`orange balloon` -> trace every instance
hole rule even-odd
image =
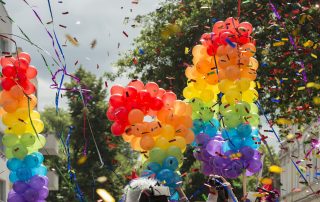
[[[125,142],[130,142],[134,136],[133,135],[129,135],[125,133],[124,134],[123,132],[122,137]]]
[[[34,109],[37,104],[37,99],[35,95],[34,94],[31,94],[27,96],[30,98],[29,105],[30,103],[30,108],[33,109]],[[28,98],[25,96],[23,96],[23,97],[19,102],[18,108],[28,108]]]
[[[225,69],[219,69],[218,75],[219,81],[220,81],[224,80],[228,78],[226,73]]]
[[[146,131],[147,133],[147,129],[146,126],[142,123],[137,123],[132,125],[131,124],[130,130],[131,128],[130,134],[131,132],[134,136],[138,137],[142,137],[145,133]]]
[[[142,151],[142,149],[140,145],[140,143],[141,137],[133,137],[130,143],[130,144],[133,149],[134,150],[138,151]]]
[[[149,82],[145,85],[145,89],[149,92],[152,97],[154,97],[158,94],[159,88],[158,84],[154,82]]]
[[[198,72],[196,68],[192,66],[188,66],[185,71],[185,74],[188,79],[194,79],[198,78],[201,74]]]
[[[160,122],[154,121],[152,123],[151,121],[148,125],[148,128],[147,129],[150,135],[154,137],[159,135],[162,131],[162,126]]]
[[[168,92],[164,93],[163,98],[162,96],[162,100],[163,102],[165,107],[169,108],[173,106],[174,102],[177,98],[176,94],[170,91],[171,92]]]
[[[186,144],[191,144],[194,140],[195,136],[193,131],[189,129],[185,136]]]
[[[128,120],[130,124],[134,124],[143,122],[144,117],[144,113],[141,110],[137,109],[133,109],[129,112],[128,116]]]
[[[175,102],[174,100],[174,107],[173,105],[174,109],[174,114],[179,115],[183,114],[186,110],[186,106],[185,102],[184,102],[180,100],[176,100]]]
[[[247,57],[251,57],[254,56],[255,52],[256,54],[256,48],[254,44],[250,43],[245,43],[247,44],[242,45],[240,49],[240,50],[242,54],[243,55]]]
[[[9,113],[11,113],[15,112],[19,105],[19,104],[18,100],[12,99],[6,99],[3,104],[2,106],[5,111]]]
[[[170,126],[172,125],[167,124],[163,126],[162,125],[161,137],[163,137],[167,139],[168,140],[173,139],[175,134],[175,130],[174,127]]]
[[[232,65],[234,66],[229,66],[225,68],[225,74],[227,75],[225,75],[228,79],[233,81],[239,79],[240,77],[240,70],[238,66],[236,66]]]
[[[216,55],[219,56],[226,55],[228,53],[227,50],[227,46],[223,45],[221,45],[217,48]]]
[[[188,127],[187,129],[184,125],[180,124],[181,125],[177,125],[179,126],[175,128],[176,132],[175,134],[176,136],[180,136],[185,137],[188,131]]]
[[[6,102],[8,101],[6,100],[12,100],[13,99],[11,95],[8,91],[2,91],[0,95],[0,105],[2,105]]]
[[[140,145],[142,149],[147,151],[152,149],[154,147],[155,143],[154,139],[150,136],[148,135],[146,135],[142,137],[140,141]]]
[[[10,92],[11,95],[14,99],[21,100],[24,96],[23,90],[20,86],[16,85],[12,87],[9,92]]]
[[[186,109],[184,113],[185,116],[190,116],[191,118],[192,114],[192,106],[190,104],[186,103]]]
[[[199,60],[196,66],[197,71],[202,74],[206,74],[210,71],[211,71],[212,66],[211,66],[210,62],[204,59],[200,59],[202,60]]]
[[[184,126],[188,128],[192,128],[193,126],[193,122],[191,116],[182,116],[181,118],[181,122]]]
[[[242,78],[246,78],[252,80],[252,81],[256,79],[257,75],[256,70],[249,68],[241,68],[240,73],[240,77]]]
[[[223,55],[217,58],[217,62],[219,70],[220,72],[221,68],[224,68],[231,65],[230,59],[227,55]]]
[[[208,84],[213,85],[217,84],[219,80],[218,78],[218,74],[217,74],[216,70],[212,70],[211,72],[206,75],[205,79]]]
[[[159,112],[158,110],[157,117],[157,119],[162,123],[166,123],[167,116],[169,116],[169,114],[172,114],[172,110],[166,108],[162,108]]]

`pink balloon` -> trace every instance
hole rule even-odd
[[[138,91],[144,89],[144,83],[142,81],[138,80],[132,80],[128,85],[128,86],[132,86],[136,88]]]
[[[163,95],[162,100],[165,106],[168,107],[173,107],[174,102],[177,98],[176,94],[170,91],[171,92],[167,92]]]
[[[32,79],[36,77],[38,72],[37,73],[37,69],[33,66],[30,65],[27,69],[26,74],[26,75],[28,79]]]
[[[124,91],[124,87],[120,85],[116,85],[112,86],[110,90],[111,94],[111,95],[116,94],[118,94],[123,95],[125,90]]]
[[[149,92],[152,97],[154,97],[158,94],[159,88],[158,84],[154,82],[149,82],[145,85],[145,89]]]
[[[14,64],[16,59],[13,57],[6,57],[4,56],[0,58],[1,60],[1,66],[4,67],[8,65],[13,65]]]
[[[220,31],[226,29],[226,25],[224,21],[219,21],[215,23],[212,30],[215,34],[219,34]]]

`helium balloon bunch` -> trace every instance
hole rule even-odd
[[[191,104],[178,100],[175,94],[170,91],[166,91],[153,82],[144,83],[138,80],[133,80],[125,87],[116,85],[111,88],[111,94],[109,102],[110,105],[106,114],[109,120],[114,121],[111,127],[112,133],[117,136],[122,135],[123,139],[131,145],[132,149],[143,153],[146,161],[144,164],[147,169],[144,173],[154,174],[157,179],[161,181],[165,181],[168,186],[174,187],[174,184],[178,182],[179,177],[175,177],[175,181],[170,177],[178,175],[177,169],[182,165],[183,153],[186,149],[186,145],[192,143],[194,139],[194,134],[191,128],[193,127],[192,117],[192,108]],[[156,164],[158,169],[153,169]]]
[[[43,159],[43,155],[37,151],[46,144],[46,138],[39,133],[43,131],[44,125],[40,118],[40,114],[35,109],[37,103],[37,99],[35,95],[36,89],[31,80],[35,78],[37,74],[36,68],[30,65],[31,57],[26,53],[22,52],[16,57],[1,57],[2,74],[1,83],[3,90],[0,94],[0,104],[4,112],[2,116],[2,122],[6,127],[2,141],[5,148],[6,159],[8,159],[7,166],[11,172],[9,178],[12,183],[14,183],[13,188],[9,194],[8,201],[42,201],[47,197],[48,193],[47,183],[42,183],[41,187],[35,188],[33,184],[36,182],[40,182],[39,178],[46,175],[47,171],[46,167],[42,165]],[[18,183],[18,188],[14,185]]]
[[[253,57],[256,51],[255,42],[250,35],[252,32],[252,25],[247,22],[240,22],[236,19],[231,17],[224,21],[215,22],[211,33],[203,34],[201,38],[201,44],[194,47],[192,52],[193,56],[193,67],[187,67],[186,74],[189,80],[188,85],[184,90],[184,95],[189,101],[193,108],[193,130],[196,135],[196,142],[197,148],[194,153],[195,158],[202,162],[202,170],[205,175],[216,174],[224,176],[228,178],[237,178],[245,169],[248,176],[261,170],[262,166],[258,149],[261,142],[257,127],[259,123],[258,107],[254,103],[258,98],[258,92],[254,89],[256,85],[254,81],[256,79],[258,64],[257,60]],[[214,116],[217,111],[222,118],[220,123]],[[220,105],[216,104],[217,100],[216,96],[218,93],[221,101]],[[220,124],[224,127],[220,132],[218,131]],[[202,92],[208,90],[209,85],[211,89],[210,93]],[[209,116],[207,110],[211,111]]]

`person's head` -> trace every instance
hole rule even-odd
[[[139,197],[141,202],[142,200],[143,202],[143,198],[147,198],[145,196],[141,198],[140,197],[144,191],[145,192],[147,191],[145,190],[150,190],[150,187],[154,187],[159,186],[161,185],[156,180],[148,178],[138,178],[133,180],[125,187],[124,192],[124,202],[139,202]],[[148,195],[148,193],[145,194]]]

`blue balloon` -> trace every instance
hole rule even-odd
[[[12,158],[8,160],[7,163],[7,167],[10,169],[8,170],[15,171],[20,168],[22,167],[22,161],[20,159],[14,158]]]
[[[193,121],[193,127],[192,129],[195,134],[196,135],[200,133],[202,130],[203,132],[203,121],[198,119],[194,120]]]
[[[39,152],[35,152],[30,155],[34,155],[38,158],[39,164],[39,165],[43,163],[44,159],[44,156]]]
[[[243,137],[247,137],[251,135],[252,131],[252,128],[250,124],[241,124],[237,127],[237,131],[239,135]]]
[[[168,169],[162,169],[157,175],[157,180],[158,178],[160,182],[164,181],[169,184],[171,184],[172,178],[173,180],[174,175],[173,171],[172,171]]]
[[[10,182],[14,183],[19,180],[19,179],[16,174],[16,172],[10,172],[9,177]]]
[[[213,137],[217,135],[218,128],[214,125],[211,125],[211,123],[206,123],[204,131],[204,133],[208,134],[210,137]]]
[[[160,164],[155,162],[152,162],[147,165],[147,169],[153,171],[154,173],[158,173],[161,169],[161,165]]]
[[[215,127],[219,128],[220,127],[220,123],[219,122],[216,118],[212,118],[211,121],[214,125]]]
[[[26,166],[26,167],[31,168],[38,167],[40,165],[39,160],[39,159],[36,155],[30,154],[32,155],[28,155],[24,158],[24,162]]]
[[[244,139],[243,146],[247,146],[252,148],[253,149],[258,149],[260,146],[259,142],[261,141],[257,140],[256,139],[258,137],[254,138],[255,140],[253,140],[253,137],[248,137]]]
[[[143,172],[142,170],[141,177],[149,177],[155,174],[152,170],[144,170]]]
[[[31,179],[32,175],[32,172],[30,168],[21,168],[17,170],[16,173],[16,174],[19,179],[19,180],[23,181],[27,181],[27,180]]]
[[[168,169],[174,171],[178,168],[179,163],[176,157],[170,156],[165,159],[164,160],[162,165],[163,167],[163,169]]]
[[[179,201],[179,195],[177,191],[175,189],[171,188],[170,189],[170,194],[171,192],[170,201],[172,200],[173,201]]]
[[[42,176],[46,176],[47,174],[47,168],[43,165],[40,166],[32,169],[32,176],[37,175]]]
[[[226,152],[231,150],[230,145],[229,147],[228,141],[227,141],[223,143],[222,148],[223,152]]]
[[[232,139],[233,137],[237,137],[238,135],[237,130],[234,128],[229,128],[231,129],[226,130],[228,129],[223,129],[222,132],[222,137],[225,139]]]
[[[235,137],[231,138],[229,141],[228,139],[228,144],[230,148],[234,151],[235,151],[239,150],[242,146],[242,142],[243,142],[242,138],[238,137]]]

